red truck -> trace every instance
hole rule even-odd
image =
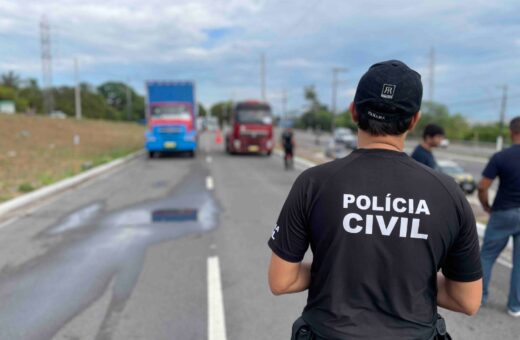
[[[271,108],[268,103],[252,100],[239,102],[233,107],[231,118],[231,129],[226,136],[226,151],[231,154],[244,153],[259,153],[267,155],[271,154],[274,146],[273,139],[273,121],[271,112]]]

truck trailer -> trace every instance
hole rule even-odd
[[[150,158],[163,153],[180,152],[187,152],[193,157],[196,151],[198,138],[196,125],[197,109],[195,91],[195,84],[190,81],[148,81],[146,84],[146,114],[148,129],[145,135],[145,146]]]

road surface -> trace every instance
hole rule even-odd
[[[305,294],[274,297],[269,292],[266,275],[270,252],[266,243],[290,186],[301,169],[283,171],[281,158],[256,156],[227,156],[220,145],[213,145],[213,135],[207,134],[202,137],[202,149],[196,158],[172,157],[150,160],[143,156],[112,172],[14,215],[0,225],[0,339],[98,339],[213,339],[289,339],[291,324],[305,305]],[[510,268],[503,265],[496,265],[489,304],[473,318],[446,312],[448,327],[455,339],[519,339],[520,323],[504,313]]]

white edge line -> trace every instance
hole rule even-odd
[[[212,177],[211,176],[207,176],[206,179],[206,188],[209,190],[213,190],[214,188],[214,182]]]
[[[0,205],[0,217],[9,212],[20,208],[28,204],[65,190],[91,179],[97,176],[131,160],[144,151],[142,149],[123,158],[115,160],[106,164],[101,165],[72,177],[63,180],[53,184],[10,200]]]
[[[218,256],[212,256],[207,258],[207,277],[208,283],[207,285],[208,289],[207,294],[208,302],[208,340],[227,340],[226,334],[225,315],[224,309],[219,260]]]

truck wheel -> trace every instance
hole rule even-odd
[[[195,158],[196,152],[194,150],[190,150],[192,151],[189,151],[189,155],[191,158]]]
[[[148,158],[153,159],[155,155],[155,152],[153,151],[148,151]]]
[[[271,156],[272,152],[271,150],[266,152],[266,156],[269,156],[267,157]]]

